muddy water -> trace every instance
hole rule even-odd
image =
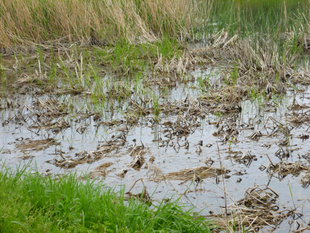
[[[63,174],[75,172],[80,176],[89,175],[93,178],[99,178],[112,187],[123,187],[132,194],[137,194],[146,189],[153,200],[174,199],[180,198],[184,204],[195,207],[202,215],[222,214],[243,198],[247,190],[254,187],[268,187],[280,196],[276,200],[280,211],[293,210],[295,214],[287,218],[276,228],[276,232],[286,232],[307,226],[310,221],[309,193],[310,155],[309,137],[310,133],[310,88],[298,87],[297,90],[289,90],[286,96],[267,102],[261,99],[241,102],[241,113],[236,113],[225,116],[218,116],[206,113],[204,117],[194,118],[185,112],[178,115],[161,115],[159,122],[154,120],[152,116],[143,117],[136,125],[127,125],[122,114],[104,113],[105,117],[98,117],[85,111],[73,114],[61,111],[61,105],[69,103],[82,109],[87,105],[81,97],[41,95],[36,97],[32,95],[15,95],[8,98],[2,98],[0,125],[0,154],[2,163],[7,167],[15,168],[25,165],[46,174]],[[161,102],[173,102],[181,105],[185,101],[194,105],[203,89],[195,83],[191,87],[182,84],[172,90]],[[200,174],[194,172],[190,178],[184,178],[184,169],[193,169],[203,167],[227,171],[204,177]],[[201,74],[210,76],[211,88],[217,86],[217,79],[209,72]],[[266,228],[262,231],[269,232],[272,228]],[[181,130],[190,128],[186,134]],[[50,98],[55,101],[48,105]],[[176,175],[172,173],[182,171]],[[194,75],[198,77],[200,73]]]

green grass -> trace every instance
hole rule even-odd
[[[309,12],[310,2],[303,0],[224,0],[222,1],[215,1],[209,17],[211,24],[206,24],[206,29],[212,33],[223,29],[232,33],[244,36],[255,34],[264,37],[266,34],[276,36],[289,31],[307,30],[307,25],[309,25]]]
[[[183,54],[183,49],[176,39],[166,37],[161,40],[151,43],[132,44],[129,41],[123,40],[118,41],[116,44],[110,47],[98,48],[94,51],[95,59],[94,63],[100,61],[101,64],[109,68],[110,72],[114,72],[120,75],[128,75],[132,76],[140,72],[152,71],[154,67],[154,63],[156,63],[159,57],[163,58],[163,62],[167,62],[174,58],[180,58]]]
[[[148,205],[133,199],[126,201],[124,193],[116,193],[103,185],[95,184],[88,180],[80,183],[73,175],[61,178],[57,180],[37,174],[32,174],[21,172],[14,175],[7,172],[0,172],[0,232],[85,232],[211,232],[209,223],[202,217],[194,216],[192,212],[185,210],[176,203],[161,203],[150,208]]]

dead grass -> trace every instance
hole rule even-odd
[[[217,221],[218,225],[222,226],[226,229],[229,229],[229,232],[261,232],[261,228],[267,227],[271,232],[283,221],[294,214],[294,210],[281,210],[278,201],[279,196],[273,189],[256,186],[247,190],[244,198],[238,201],[234,206],[230,207],[231,212],[228,216],[224,216],[220,215],[215,217]]]
[[[106,162],[108,163],[104,163],[96,168],[95,170],[91,172],[91,177],[94,178],[99,176],[100,177],[104,177],[109,173],[108,168],[114,164],[110,162]]]
[[[153,41],[164,35],[183,37],[190,31],[193,21],[192,17],[195,10],[199,9],[194,1],[178,0],[158,0],[154,1],[150,0],[143,1],[137,0],[102,0],[104,1],[92,0],[88,1],[82,0],[60,1],[48,0],[44,1],[34,0],[20,0],[10,1],[0,0],[0,10],[0,48],[9,47],[16,44],[24,44],[41,43],[45,41],[57,40],[87,42],[93,44],[102,44],[111,43],[123,38],[133,42],[138,42]]]
[[[155,182],[166,180],[180,180],[185,182],[189,181],[193,181],[198,182],[204,179],[216,177],[223,174],[229,173],[231,171],[227,170],[218,168],[208,167],[200,167],[196,168],[190,169],[185,169],[180,171],[174,172],[169,173],[165,175],[159,173],[152,178],[152,180],[157,181]]]
[[[278,175],[277,177],[281,180],[285,178],[285,177],[289,175],[298,176],[303,172],[304,172],[309,175],[310,171],[310,166],[306,165],[308,164],[303,164],[299,162],[292,163],[282,162],[281,162],[277,164],[271,164],[268,170],[272,174],[277,173]]]
[[[293,36],[288,36],[280,43],[267,36],[263,40],[259,40],[252,36],[245,38],[241,38],[237,35],[231,36],[227,32],[223,31],[210,37],[210,45],[195,49],[190,52],[194,59],[202,58],[220,66],[225,67],[221,76],[221,85],[220,92],[217,88],[202,96],[201,100],[205,105],[215,103],[214,111],[222,113],[232,112],[240,110],[238,103],[246,98],[256,98],[260,96],[266,97],[266,99],[270,98],[273,94],[285,94],[289,85],[293,83],[299,83],[308,84],[310,79],[310,74],[306,64],[300,63],[301,55],[293,51],[298,50],[303,50],[304,44],[295,44]]]
[[[21,150],[22,151],[28,151],[33,150],[37,151],[44,150],[50,147],[56,145],[57,145],[61,144],[54,139],[50,138],[49,139],[39,140],[27,140],[20,142],[22,143],[17,144],[17,148]]]

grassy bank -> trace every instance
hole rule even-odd
[[[132,199],[126,202],[124,193],[116,193],[104,186],[95,185],[88,181],[82,183],[77,181],[74,176],[67,177],[56,180],[36,174],[21,174],[13,175],[2,172],[0,174],[0,232],[101,232],[212,232],[204,218],[194,216],[190,211],[186,211],[181,207],[174,203],[163,203],[156,205],[151,208],[142,202]]]

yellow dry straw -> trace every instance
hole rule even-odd
[[[6,47],[34,42],[39,43],[61,38],[65,38],[69,41],[88,41],[93,34],[103,41],[112,43],[121,38],[134,42],[155,40],[162,35],[179,36],[186,34],[191,28],[192,21],[191,17],[192,13],[196,8],[195,1],[181,0],[76,0],[0,0],[0,47]]]

